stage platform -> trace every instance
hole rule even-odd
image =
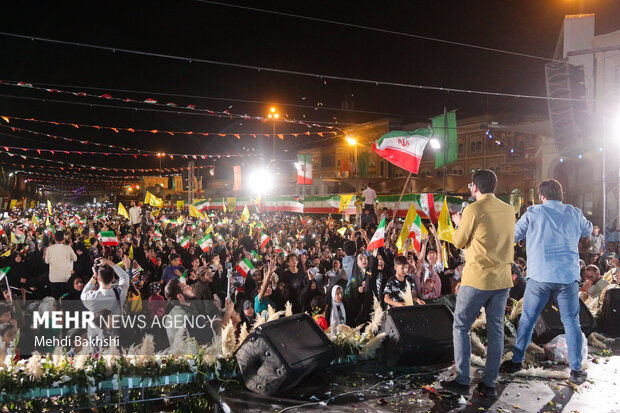
[[[439,387],[438,380],[449,375],[450,367],[439,366],[431,373],[413,369],[387,369],[375,362],[360,363],[332,368],[321,374],[310,377],[295,389],[274,397],[263,396],[247,391],[243,385],[235,384],[224,385],[224,390],[220,395],[233,412],[294,412],[327,411],[350,412],[560,412],[598,413],[620,412],[620,339],[611,345],[612,355],[608,357],[591,356],[600,350],[592,349],[588,369],[589,379],[577,392],[563,380],[556,379],[501,376],[498,385],[499,397],[495,400],[482,399],[476,394],[467,400],[434,390]],[[480,377],[481,368],[473,367],[475,373],[472,386],[472,394]],[[552,369],[568,371],[568,367],[559,366]]]

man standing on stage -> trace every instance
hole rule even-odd
[[[136,205],[136,204],[133,200],[131,203],[131,207],[128,212],[129,212],[130,221],[134,228],[134,229],[139,226],[140,226],[142,219],[142,211],[140,207]]]
[[[569,380],[576,384],[583,384],[588,374],[582,370],[582,335],[579,319],[580,306],[579,301],[579,287],[580,273],[578,244],[580,238],[588,236],[593,231],[593,224],[587,220],[580,209],[562,203],[563,195],[561,184],[555,180],[545,180],[539,184],[539,198],[543,205],[530,206],[516,225],[515,234],[516,242],[526,239],[527,251],[527,273],[528,279],[525,291],[522,314],[520,320],[512,360],[505,361],[500,368],[502,372],[513,373],[521,369],[526,349],[530,341],[535,323],[551,295],[557,301],[566,334],[569,364],[571,369]]]
[[[376,191],[371,187],[371,183],[368,183],[367,187],[362,193],[364,200],[364,209],[368,209],[370,212],[370,214],[373,218],[375,224],[377,220],[374,205],[375,207],[375,201],[377,197]]]
[[[482,397],[496,397],[495,386],[503,351],[504,339],[504,312],[512,282],[511,267],[514,257],[514,211],[512,207],[496,198],[494,194],[497,184],[497,177],[492,170],[479,170],[473,174],[469,188],[475,202],[469,205],[460,213],[453,216],[454,223],[457,227],[453,237],[454,245],[458,248],[465,248],[465,264],[457,297],[453,328],[454,356],[457,375],[455,379],[440,381],[441,386],[448,391],[464,395],[469,395],[471,347],[470,336],[471,327],[482,307],[486,310],[488,344],[486,365],[482,382],[476,387]]]

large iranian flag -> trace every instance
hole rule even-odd
[[[417,174],[424,149],[432,134],[433,130],[429,127],[424,129],[419,129],[412,131],[394,131],[384,134],[378,141],[373,144],[373,149],[380,156],[386,159],[393,164],[413,173]]]
[[[99,234],[103,246],[115,246],[119,244],[116,235],[113,231],[104,231]]]
[[[211,234],[207,234],[207,235],[198,241],[200,247],[203,251],[204,252],[209,252],[213,246],[213,242]]]
[[[295,165],[297,170],[297,184],[306,185],[312,185],[312,154],[302,153],[298,153],[298,161]]]
[[[250,270],[255,268],[254,267],[250,261],[246,258],[243,259],[243,260],[239,262],[235,268],[244,278],[248,275]]]
[[[384,246],[385,229],[386,219],[387,218],[383,218],[379,226],[373,236],[367,248],[368,251],[376,249]]]

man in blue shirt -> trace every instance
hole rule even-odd
[[[515,229],[515,243],[526,238],[527,258],[527,275],[528,279],[523,302],[523,310],[520,320],[512,359],[503,362],[500,371],[512,373],[521,369],[526,349],[530,342],[535,322],[551,295],[555,298],[558,304],[567,339],[569,365],[571,369],[570,381],[576,384],[583,384],[588,374],[582,370],[582,335],[579,319],[580,308],[578,295],[580,274],[578,244],[580,238],[588,236],[592,232],[593,224],[585,218],[580,209],[562,203],[563,195],[561,184],[555,180],[545,180],[539,184],[539,197],[542,204],[529,207],[517,223]]]

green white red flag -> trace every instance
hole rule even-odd
[[[260,244],[261,242],[261,248],[265,248],[265,247],[270,240],[270,238],[268,235],[261,231]]]
[[[245,279],[249,273],[250,270],[256,268],[252,265],[251,261],[246,258],[243,259],[243,260],[239,262],[235,268],[237,272],[239,272]]]
[[[387,218],[383,218],[379,226],[375,232],[367,248],[368,251],[376,249],[384,246],[385,229],[386,219]]]
[[[102,245],[107,246],[116,246],[119,244],[118,239],[113,231],[103,231],[99,233],[99,236],[101,240]]]
[[[207,234],[207,235],[198,241],[199,245],[203,252],[208,252],[212,249],[213,245],[213,242],[211,234]]]
[[[180,245],[185,249],[189,247],[190,243],[190,238],[189,236],[185,236],[184,238],[179,241]]]
[[[384,134],[378,141],[373,144],[373,150],[380,156],[386,159],[391,163],[408,171],[417,174],[424,149],[429,140],[432,135],[433,131],[430,127],[422,129],[418,129],[413,131],[394,131]]]

